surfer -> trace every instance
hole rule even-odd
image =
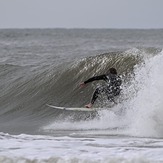
[[[87,108],[91,108],[98,97],[99,95],[100,94],[104,92],[107,96],[108,100],[115,103],[114,98],[116,96],[120,94],[121,89],[120,87],[122,83],[122,81],[119,75],[117,75],[117,70],[114,68],[110,68],[108,74],[102,74],[104,75],[96,76],[92,77],[80,84],[81,87],[83,87],[88,83],[98,80],[104,80],[107,84],[107,86],[103,86],[96,88],[96,90],[94,92],[90,103],[85,106]]]

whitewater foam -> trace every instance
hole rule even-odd
[[[77,162],[117,162],[117,163],[122,161],[127,163],[134,162],[152,162],[152,160],[158,161],[158,163],[161,158],[161,154],[163,145],[158,139],[145,139],[147,140],[137,138],[123,137],[105,136],[103,137],[100,135],[96,137],[95,135],[86,135],[78,134],[74,136],[62,136],[57,137],[44,135],[27,135],[23,134],[19,135],[10,135],[1,133],[1,140],[0,138],[1,150],[0,161],[3,162],[33,162],[54,162],[52,161],[59,162],[74,162],[74,160]],[[152,154],[155,152],[155,155]]]
[[[113,158],[106,158],[94,160],[92,159],[80,159],[76,157],[72,158],[66,158],[64,159],[60,157],[52,157],[48,159],[41,159],[43,160],[37,159],[29,159],[21,157],[11,158],[3,156],[0,156],[0,162],[6,163],[10,162],[8,163],[16,163],[20,162],[27,163],[123,163],[121,162],[126,163],[150,163],[154,162],[149,160],[144,157],[140,158],[141,157],[137,158],[138,157],[128,159],[126,158],[121,157],[117,158],[111,157]]]
[[[163,83],[163,77],[161,73],[161,71],[163,68],[163,53],[162,51],[159,55],[155,56],[152,58],[145,60],[144,64],[140,66],[135,69],[135,75],[134,82],[138,90],[134,98],[130,101],[130,105],[132,106],[132,113],[133,115],[130,114],[133,120],[132,119],[131,132],[135,135],[139,136],[158,137],[163,137],[163,121],[161,117],[163,117],[163,109],[162,111],[163,105],[162,99],[163,95],[163,86],[162,81]]]

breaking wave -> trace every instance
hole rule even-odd
[[[51,104],[59,106],[80,107],[84,106],[89,100],[96,85],[97,84],[93,83],[85,89],[80,89],[78,84],[92,76],[106,73],[111,66],[117,68],[118,72],[122,77],[123,81],[123,88],[120,105],[113,107],[113,109],[119,109],[128,110],[125,114],[125,126],[127,122],[129,129],[129,133],[134,130],[134,135],[143,136],[162,136],[162,129],[161,127],[163,123],[161,119],[162,115],[163,115],[161,109],[163,105],[161,101],[162,86],[161,84],[163,80],[160,74],[163,55],[161,51],[153,48],[145,49],[139,49],[135,48],[124,51],[111,52],[94,56],[78,59],[71,61],[65,61],[64,63],[55,65],[51,64],[37,67],[23,66],[4,64],[6,65],[0,64],[0,73],[1,81],[0,85],[1,89],[0,108],[0,116],[1,128],[5,130],[10,129],[15,125],[13,132],[22,131],[25,125],[26,127],[25,132],[33,131],[35,128],[37,132],[41,127],[47,125],[52,121],[61,121],[65,120],[74,121],[79,121],[86,118],[96,117],[96,114],[84,116],[89,113],[78,114],[73,112],[65,112],[57,110],[52,110],[45,105],[47,104]],[[97,114],[102,116],[101,120],[110,118],[116,120],[108,115],[102,112]],[[97,107],[107,104],[104,102],[96,104]],[[77,123],[74,129],[83,127]],[[69,125],[63,129],[69,129]],[[95,122],[97,128],[100,128],[102,124],[98,127]],[[143,129],[147,127],[147,131]],[[10,122],[12,118],[12,125]]]

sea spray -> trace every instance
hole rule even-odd
[[[160,54],[151,58],[145,60],[144,64],[143,64],[135,69],[135,74],[134,83],[138,90],[136,94],[133,96],[135,96],[129,103],[130,106],[132,111],[129,114],[132,119],[131,122],[132,122],[130,127],[132,135],[135,136],[139,136],[158,137],[162,137],[163,135],[163,119],[162,121],[163,113],[163,103],[162,99],[163,95],[163,78],[162,74],[163,66],[163,52],[160,53]]]

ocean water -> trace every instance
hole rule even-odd
[[[157,29],[140,30],[134,29],[0,29],[0,126],[0,162],[9,163],[97,163],[144,163],[163,162],[163,77],[162,73],[163,67],[163,29]],[[49,108],[46,104],[50,104],[58,106],[75,107],[82,107],[90,101],[93,91],[96,87],[104,84],[102,81],[94,82],[81,89],[78,84],[90,77],[106,73],[110,67],[116,67],[123,80],[121,95],[116,100],[118,104],[114,105],[110,104],[102,94],[93,107],[103,107],[106,109],[96,112],[81,112],[57,110]]]

